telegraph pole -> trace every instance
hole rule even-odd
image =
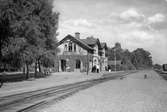
[[[114,49],[114,53],[115,61],[115,73],[116,71],[116,49]]]
[[[87,52],[87,74],[88,76],[89,68],[89,52]]]

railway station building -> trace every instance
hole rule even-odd
[[[60,41],[59,41],[57,46],[59,50],[59,52],[57,55],[56,63],[57,71],[62,72],[73,72],[71,71],[80,72],[84,72],[89,71],[90,73],[93,69],[95,67],[99,69],[99,71],[104,71],[108,64],[107,52],[107,44],[105,43],[101,43],[99,39],[98,38],[90,37],[85,38],[85,39],[80,37],[80,33],[78,31],[74,36],[70,35],[68,35],[65,37]]]

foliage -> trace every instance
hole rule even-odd
[[[53,67],[54,65],[54,57],[52,55],[48,56],[44,55],[46,56],[42,56],[41,59],[41,63],[44,67],[48,68],[49,67]]]
[[[109,49],[109,51],[108,49],[109,60],[115,60],[115,56],[116,58],[116,60],[121,60],[122,52],[123,54],[123,49],[121,48],[121,44],[120,43],[116,43],[114,47]]]
[[[137,68],[135,69],[145,68],[152,67],[152,60],[151,53],[147,51],[142,48],[139,48],[131,52],[127,49],[125,49],[125,50],[121,48],[121,44],[120,43],[116,43],[114,47],[109,49],[108,52],[109,56],[109,60],[121,60],[122,62],[122,68],[127,69],[133,69]]]
[[[152,60],[151,53],[147,51],[142,48],[139,48],[137,49],[132,52],[132,56],[131,60],[135,67],[138,68],[152,67]]]
[[[18,68],[19,68],[25,64],[30,65],[35,62],[38,61],[43,61],[44,59],[48,59],[46,53],[48,53],[53,56],[56,55],[57,50],[55,46],[57,42],[56,38],[57,34],[56,32],[58,27],[58,19],[59,13],[54,13],[52,10],[52,6],[51,1],[45,0],[0,0],[0,54],[0,58],[4,63],[9,63],[12,67],[17,61],[18,63]],[[45,58],[40,58],[44,56],[45,54]],[[10,60],[12,60],[11,62],[7,62]]]

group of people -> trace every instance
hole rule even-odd
[[[92,68],[92,72],[95,73],[99,73],[100,69],[99,65],[94,65]]]

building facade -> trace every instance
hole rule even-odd
[[[89,37],[85,39],[81,39],[80,37],[80,33],[75,33],[75,36],[68,35],[59,42],[57,47],[60,51],[57,56],[57,62],[56,60],[57,66],[57,68],[59,72],[71,71],[84,72],[91,72],[94,66],[99,67],[100,70],[105,70],[105,67],[107,67],[107,59],[106,55],[107,45],[104,43],[100,43],[99,39],[93,38],[94,37]]]

